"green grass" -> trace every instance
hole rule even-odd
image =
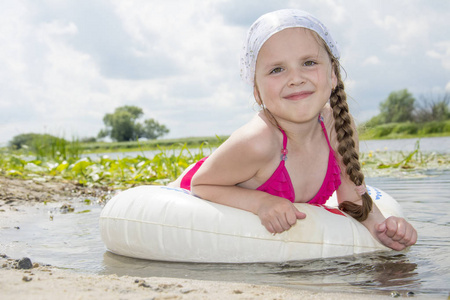
[[[167,139],[143,141],[117,142],[104,142],[84,143],[80,143],[80,148],[86,153],[97,153],[120,152],[145,151],[149,150],[168,149],[175,147],[181,147],[185,146],[189,148],[194,148],[207,145],[210,147],[218,147],[222,142],[228,138],[228,136],[215,136],[213,137],[192,137],[173,139]]]
[[[409,122],[384,124],[368,128],[361,126],[358,129],[359,137],[361,140],[382,139],[397,139],[412,138],[435,137],[450,136],[450,120],[445,121],[438,121],[423,123],[415,123]]]

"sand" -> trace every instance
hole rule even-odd
[[[0,299],[7,299],[135,299],[258,299],[386,299],[386,296],[334,293],[324,293],[301,290],[294,290],[276,287],[237,283],[206,281],[170,278],[150,277],[146,278],[125,276],[121,277],[114,275],[102,275],[82,274],[47,266],[38,266],[27,270],[10,268],[12,261],[2,257],[0,262],[3,266],[0,270]]]
[[[326,293],[307,290],[289,289],[277,287],[240,283],[220,282],[172,278],[150,277],[145,278],[125,276],[85,274],[45,265],[45,262],[32,262],[24,260],[19,264],[20,257],[8,257],[0,252],[0,299],[130,299],[386,299],[386,296],[363,294]],[[40,202],[62,202],[71,197],[87,196],[105,198],[110,192],[109,188],[99,187],[86,188],[70,182],[55,181],[26,180],[11,178],[0,177],[0,237],[2,228],[1,220],[10,222],[22,207],[35,205]]]

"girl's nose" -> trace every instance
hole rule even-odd
[[[290,71],[289,81],[288,85],[291,86],[298,86],[302,84],[306,81],[301,71],[296,69],[294,69]]]

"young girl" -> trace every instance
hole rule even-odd
[[[339,52],[336,44],[324,25],[308,13],[298,10],[287,9],[266,14],[259,18],[249,30],[241,59],[241,76],[252,85],[255,99],[262,109],[252,120],[232,134],[215,152],[188,169],[171,185],[190,189],[194,195],[218,203],[246,210],[257,214],[268,231],[274,234],[287,230],[306,215],[295,208],[293,202],[302,202],[324,204],[336,190],[340,209],[361,222],[381,243],[395,250],[401,250],[415,243],[417,238],[416,230],[402,218],[394,217],[384,218],[367,193],[358,158],[358,139],[354,123],[348,111],[344,86],[340,73]]]

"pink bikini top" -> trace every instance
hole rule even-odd
[[[275,196],[283,197],[295,203],[295,192],[288,172],[285,166],[285,161],[287,158],[287,136],[284,131],[280,128],[283,135],[283,148],[281,151],[281,162],[270,178],[256,190],[263,191]],[[308,203],[313,204],[324,204],[329,198],[338,188],[341,183],[340,174],[341,171],[335,157],[334,152],[329,141],[326,129],[321,116],[319,116],[319,120],[328,144],[330,150],[329,154],[327,171],[323,182],[318,192]]]
[[[288,172],[285,166],[285,161],[287,158],[287,136],[284,131],[280,128],[283,135],[283,148],[281,151],[281,162],[270,178],[263,184],[257,188],[257,190],[266,192],[272,195],[282,197],[294,202],[295,200],[295,192]],[[341,171],[335,157],[334,152],[329,141],[325,126],[321,116],[319,116],[319,121],[321,125],[327,141],[330,150],[329,155],[327,171],[323,182],[317,194],[307,203],[314,204],[324,204],[328,199],[337,189],[341,183],[340,174]],[[185,175],[181,180],[180,187],[190,191],[192,178],[203,163],[207,158],[207,156],[196,163]]]

